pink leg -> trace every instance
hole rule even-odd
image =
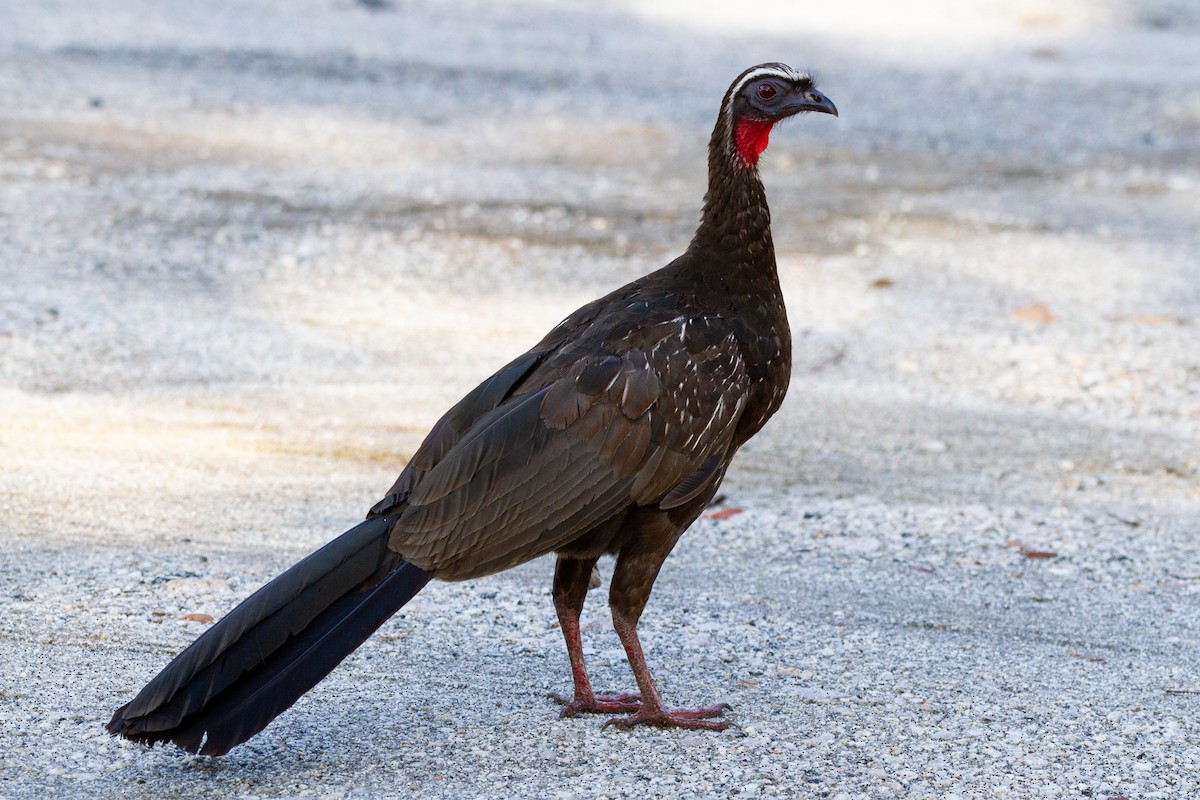
[[[610,719],[604,724],[624,728],[646,725],[691,729],[722,730],[734,724],[730,720],[713,720],[731,707],[726,704],[690,709],[665,709],[648,667],[637,632],[637,624],[663,562],[673,547],[683,527],[677,520],[673,522],[668,513],[647,511],[645,517],[638,524],[638,534],[619,554],[610,589],[610,604],[615,630],[623,645],[641,695],[641,706],[628,716]],[[692,511],[698,513],[704,504],[699,499]]]
[[[641,725],[690,729],[723,730],[734,724],[729,720],[716,720],[711,718],[720,716],[732,707],[725,703],[714,706],[684,709],[665,709],[660,695],[649,672],[636,630],[636,624],[614,610],[613,614],[614,626],[624,646],[641,693],[642,701],[640,707],[628,716],[609,719],[603,727],[613,726],[626,729]]]
[[[561,716],[565,718],[585,713],[620,713],[637,711],[640,698],[638,694],[595,695],[586,670],[582,647],[579,619],[596,559],[585,560],[560,558],[556,565],[553,595],[554,602],[566,644],[573,677],[574,698],[558,694],[550,696],[564,706]]]

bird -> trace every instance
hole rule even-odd
[[[724,94],[708,148],[708,184],[697,229],[684,253],[666,265],[574,311],[528,351],[501,368],[444,413],[367,518],[267,583],[197,638],[112,717],[107,732],[141,744],[170,742],[190,753],[220,756],[262,731],[430,582],[478,579],[552,553],[556,556],[551,595],[568,653],[574,692],[556,696],[565,718],[591,712],[612,715],[606,726],[724,730],[728,705],[668,709],[651,675],[636,628],[660,569],[682,535],[711,502],[736,453],[779,410],[791,377],[791,336],[776,265],[768,205],[758,166],[774,124],[804,112],[839,114],[808,73],[780,63],[763,63],[741,72]],[[600,557],[615,556],[608,596],[613,625],[626,653],[638,691],[624,694],[597,694],[587,676],[579,620]]]

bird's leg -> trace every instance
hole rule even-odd
[[[641,724],[676,728],[722,730],[734,724],[728,720],[715,720],[710,718],[720,716],[732,707],[725,703],[707,707],[666,709],[647,666],[636,629],[636,621],[632,621],[613,611],[614,626],[626,650],[629,662],[641,691],[642,704],[631,716],[610,719],[604,724],[624,728],[630,728]]]
[[[610,603],[615,629],[624,647],[641,694],[641,706],[629,716],[610,719],[604,724],[624,728],[646,725],[692,729],[722,730],[732,725],[732,721],[711,719],[722,715],[731,706],[723,703],[715,706],[690,709],[666,709],[648,668],[636,629],[637,624],[661,565],[677,539],[677,534],[657,540],[649,536],[635,540],[619,554],[610,590]]]
[[[572,717],[582,713],[615,713],[635,711],[639,706],[639,696],[635,694],[596,695],[593,690],[586,669],[582,647],[579,620],[597,559],[577,559],[560,556],[556,564],[552,595],[566,644],[574,681],[574,698],[552,693],[551,697],[563,705],[562,717]]]

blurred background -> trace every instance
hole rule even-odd
[[[764,524],[785,550],[819,559],[779,611],[800,616],[854,594],[879,619],[916,614],[1009,630],[1018,642],[1093,635],[1131,649],[1168,646],[1136,669],[1195,680],[1200,459],[1200,5],[1182,0],[952,0],[800,2],[330,0],[177,2],[0,2],[0,563],[2,638],[17,661],[0,712],[56,728],[73,707],[105,709],[127,682],[104,666],[139,658],[138,677],[201,629],[186,613],[218,614],[256,584],[345,527],[376,501],[442,410],[580,304],[668,261],[687,246],[705,188],[705,148],[721,95],[742,68],[773,59],[812,71],[842,116],[799,119],[777,130],[762,165],[797,351],[792,390],[781,414],[745,451],[726,482],[728,502],[746,510],[745,547],[762,549]],[[1049,553],[1060,592],[974,584],[966,574],[910,597],[911,570],[885,575],[893,560],[927,570],[1033,568],[1027,553]],[[488,585],[533,592],[543,602],[548,562]],[[38,669],[47,658],[73,664],[97,694],[80,701],[70,680]],[[1053,596],[1075,610],[1050,622],[1012,598]],[[1195,704],[1159,748],[1196,747]],[[1113,692],[1129,683],[1115,674],[1063,679]],[[911,529],[926,550],[899,556],[888,541]],[[1017,622],[984,611],[995,595],[1022,608]],[[853,590],[824,578],[826,557],[846,566]],[[1082,783],[1117,793],[1099,761]],[[102,758],[90,709],[83,753]],[[476,589],[452,589],[437,602],[477,602]],[[155,585],[190,579],[167,606]],[[15,687],[34,676],[50,682],[33,694]],[[548,628],[548,601],[528,624]],[[178,626],[152,627],[155,610]]]

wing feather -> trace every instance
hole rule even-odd
[[[543,348],[536,348],[516,358],[468,394],[439,419],[388,492],[368,513],[368,519],[393,512],[407,500],[409,494],[421,479],[442,460],[445,455],[480,418],[500,405],[543,359],[549,351]]]
[[[480,413],[469,427],[457,426],[443,453],[407,492],[406,504],[392,532],[389,546],[408,560],[444,579],[465,579],[498,571],[559,548],[636,505],[681,505],[717,483],[725,470],[748,379],[732,335],[709,337],[705,347],[685,338],[687,320],[676,326],[661,325],[662,338],[633,347],[616,341],[611,352],[580,355],[575,343],[527,369],[508,397]],[[705,331],[729,333],[716,322],[706,320]]]

